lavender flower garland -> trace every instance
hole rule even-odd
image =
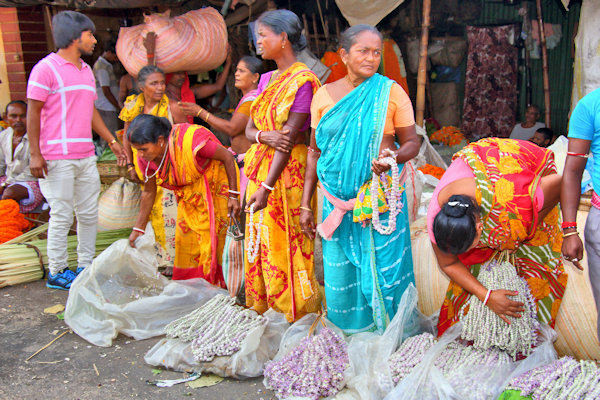
[[[571,400],[582,399],[596,399],[600,398],[600,371],[595,361],[581,360],[583,361],[577,361],[570,357],[563,357],[551,363],[534,369],[512,380],[506,388],[508,390],[516,390],[520,391],[522,396],[530,396],[535,400],[550,400],[567,399]]]
[[[481,267],[478,279],[486,288],[493,290],[504,289],[518,292],[518,294],[510,299],[525,303],[525,311],[520,318],[506,317],[512,322],[508,326],[501,318],[475,296],[471,296],[470,301],[463,306],[463,311],[468,304],[469,310],[466,316],[462,318],[463,323],[462,338],[469,341],[473,341],[473,347],[483,350],[493,347],[507,351],[515,360],[518,353],[527,356],[532,352],[537,342],[537,332],[540,326],[537,317],[537,307],[527,282],[516,274],[515,267],[508,262],[499,262],[493,261]]]
[[[265,326],[268,322],[267,318],[251,310],[235,305],[235,299],[225,295],[217,295],[201,307],[189,314],[168,324],[164,329],[167,336],[173,338],[177,337],[186,342],[192,341],[192,352],[197,362],[207,362],[213,360],[215,356],[229,356],[240,350],[243,341],[251,330],[261,325]]]
[[[316,335],[306,337],[288,354],[278,361],[272,361],[266,364],[264,374],[266,387],[275,391],[279,398],[287,398],[291,396],[298,396],[317,400],[321,397],[333,396],[345,386],[344,371],[349,365],[348,349],[345,340],[328,328],[324,328]]]

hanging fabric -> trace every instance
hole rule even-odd
[[[464,134],[472,140],[490,136],[508,137],[514,125],[518,99],[517,94],[517,64],[518,52],[516,47],[510,44],[515,30],[514,25],[493,27],[481,27],[467,26],[467,32],[469,47],[466,75],[462,125]]]

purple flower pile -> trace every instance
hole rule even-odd
[[[344,372],[349,365],[348,348],[344,339],[328,328],[323,328],[318,334],[304,338],[291,352],[279,360],[266,363],[264,374],[266,387],[274,391],[279,398],[287,398],[293,396],[303,397],[317,400],[321,397],[327,397],[332,396],[339,392],[345,385]]]

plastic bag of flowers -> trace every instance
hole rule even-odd
[[[571,399],[600,399],[600,370],[595,360],[576,360],[571,357],[563,357],[549,364],[543,365],[513,379],[500,399],[527,399],[540,400]]]
[[[359,399],[364,400],[379,400],[384,398],[394,387],[393,377],[387,360],[406,339],[423,332],[434,332],[434,321],[420,313],[417,307],[418,296],[415,286],[411,284],[405,291],[402,296],[395,315],[383,334],[372,332],[367,332],[351,335],[348,339],[348,346],[350,365],[345,373],[346,379],[346,388],[335,398],[341,400]]]
[[[287,330],[282,339],[279,351],[273,360],[266,364],[264,374],[264,384],[268,389],[272,389],[279,399],[308,399],[315,400],[336,395],[345,385],[344,373],[349,364],[348,355],[348,349],[343,332],[320,314],[308,314],[296,322]]]
[[[154,366],[161,366],[181,372],[192,370],[199,372],[213,373],[220,376],[241,379],[261,376],[266,362],[275,356],[284,333],[289,326],[284,315],[271,309],[260,316],[253,311],[234,305],[234,300],[223,290],[224,294],[220,294],[200,308],[166,327],[167,337],[161,340],[147,352],[144,358],[147,363]],[[229,313],[227,318],[223,318],[224,313]],[[211,317],[217,317],[214,321]]]
[[[459,341],[463,324],[459,322],[446,331],[446,333],[424,352],[416,355],[417,360],[405,360],[406,364],[416,365],[412,369],[386,397],[385,400],[444,400],[455,399],[478,400],[497,399],[508,383],[514,378],[537,367],[556,360],[556,353],[552,344],[556,337],[555,331],[546,324],[542,324],[538,333],[538,344],[528,358],[515,362],[508,353],[498,349],[478,350]],[[394,366],[395,371],[401,370],[398,366]],[[407,350],[401,347],[399,351]]]

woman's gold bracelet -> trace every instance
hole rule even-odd
[[[568,233],[564,234],[563,233],[563,238],[565,238],[569,236],[576,235],[580,234],[576,231],[573,232]]]
[[[207,110],[206,114],[206,118],[205,120],[208,124],[209,120],[210,114]]]
[[[300,206],[300,209],[311,212],[312,214],[313,210],[311,209],[306,207]]]
[[[201,117],[200,115],[203,110],[201,107],[196,115],[196,117],[201,118]]]

